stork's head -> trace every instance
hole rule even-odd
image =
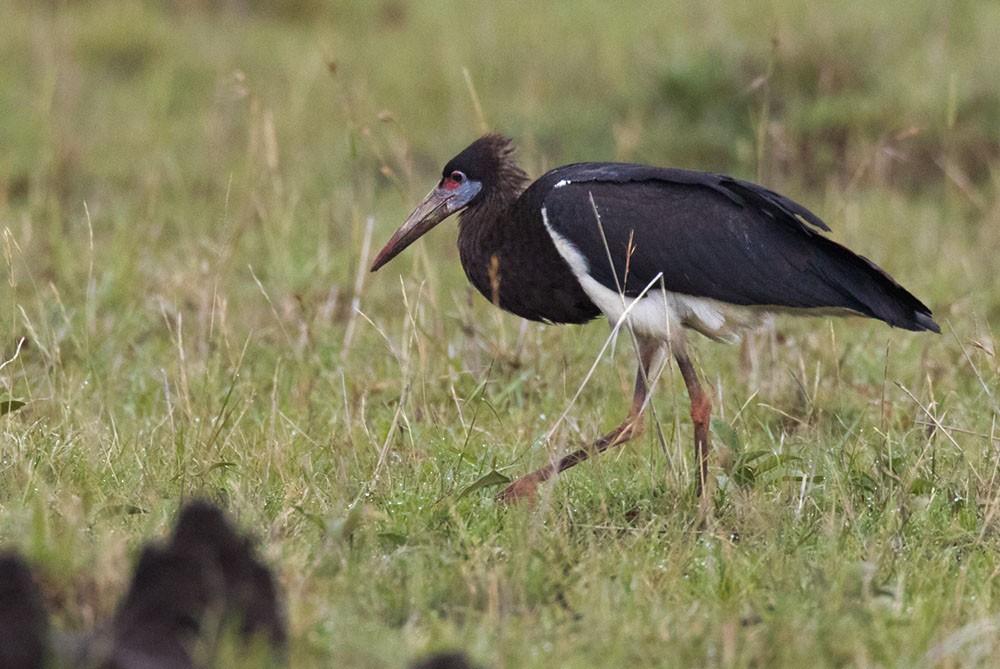
[[[439,182],[413,211],[404,223],[391,237],[377,256],[371,267],[372,272],[378,270],[420,237],[449,216],[479,202],[489,193],[506,182],[505,176],[513,168],[517,173],[515,188],[519,187],[525,175],[513,163],[511,139],[499,134],[488,134],[477,140],[448,162],[444,168]]]

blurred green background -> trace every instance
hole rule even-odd
[[[964,1],[537,2],[4,0],[0,6],[0,226],[4,259],[0,314],[0,398],[27,402],[1,417],[0,541],[22,548],[39,568],[58,627],[82,628],[108,620],[140,541],[164,533],[181,497],[198,493],[224,502],[259,536],[288,596],[293,666],[396,666],[434,648],[463,647],[488,666],[895,666],[990,666],[997,606],[996,363],[993,333],[1000,320],[1000,3]],[[704,534],[693,531],[684,395],[669,378],[660,404],[668,456],[654,438],[558,482],[552,506],[536,514],[494,508],[489,490],[465,488],[496,468],[512,476],[547,457],[540,438],[565,408],[608,330],[525,326],[469,296],[448,223],[372,278],[363,272],[373,252],[433,184],[445,162],[488,128],[512,135],[530,175],[570,161],[621,160],[727,173],[761,182],[806,204],[831,224],[833,237],[877,261],[932,307],[946,334],[922,338],[856,321],[780,323],[778,331],[739,350],[698,344],[720,418],[715,437],[734,453],[740,476],[715,500],[720,524]],[[595,375],[556,441],[566,448],[624,414],[632,366],[625,352]]]

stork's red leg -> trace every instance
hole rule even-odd
[[[695,441],[695,450],[698,466],[697,495],[701,498],[708,481],[708,455],[710,448],[710,419],[712,407],[711,402],[703,389],[693,365],[682,346],[676,346],[674,350],[674,355],[687,388],[691,405],[691,416],[694,427]]]
[[[628,417],[617,427],[593,443],[518,479],[496,496],[499,501],[510,502],[524,499],[533,500],[537,493],[537,486],[557,474],[583,461],[612,447],[623,444],[641,434],[644,428],[643,413],[648,392],[649,381],[661,358],[662,345],[658,342],[638,338],[639,366],[635,383],[632,404]]]

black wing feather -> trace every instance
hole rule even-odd
[[[938,330],[929,309],[873,263],[818,233],[829,229],[818,216],[788,198],[750,182],[712,174],[616,163],[585,164],[563,166],[545,175],[529,188],[522,198],[544,206],[549,226],[581,252],[588,262],[591,275],[604,286],[633,297],[639,294],[658,276],[668,291],[710,298],[737,305],[800,308],[847,309],[909,330]]]

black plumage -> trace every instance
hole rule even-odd
[[[713,299],[736,305],[798,309],[844,309],[910,330],[934,329],[929,309],[872,262],[817,233],[830,228],[806,208],[761,186],[719,175],[627,164],[581,164],[560,167],[544,175],[521,198],[547,210],[550,227],[571,241],[587,258],[591,275],[606,287],[634,298],[660,275],[667,291]]]
[[[711,406],[685,353],[683,328],[694,329],[714,339],[732,341],[772,312],[854,314],[875,318],[899,328],[940,332],[928,308],[874,263],[820,234],[830,228],[810,210],[760,185],[720,175],[623,163],[579,163],[556,168],[525,188],[528,178],[514,162],[510,140],[500,135],[486,135],[475,142],[446,164],[440,182],[380,252],[371,269],[378,269],[444,218],[461,210],[458,239],[461,262],[471,283],[493,304],[527,319],[557,323],[584,323],[602,313],[616,321],[632,301],[629,325],[636,337],[640,362],[632,410],[624,423],[596,443],[517,481],[504,494],[508,497],[532,496],[537,483],[601,450],[625,442],[639,432],[650,377],[655,375],[667,351],[677,359],[691,398],[699,465],[699,491],[707,476],[708,422]]]

